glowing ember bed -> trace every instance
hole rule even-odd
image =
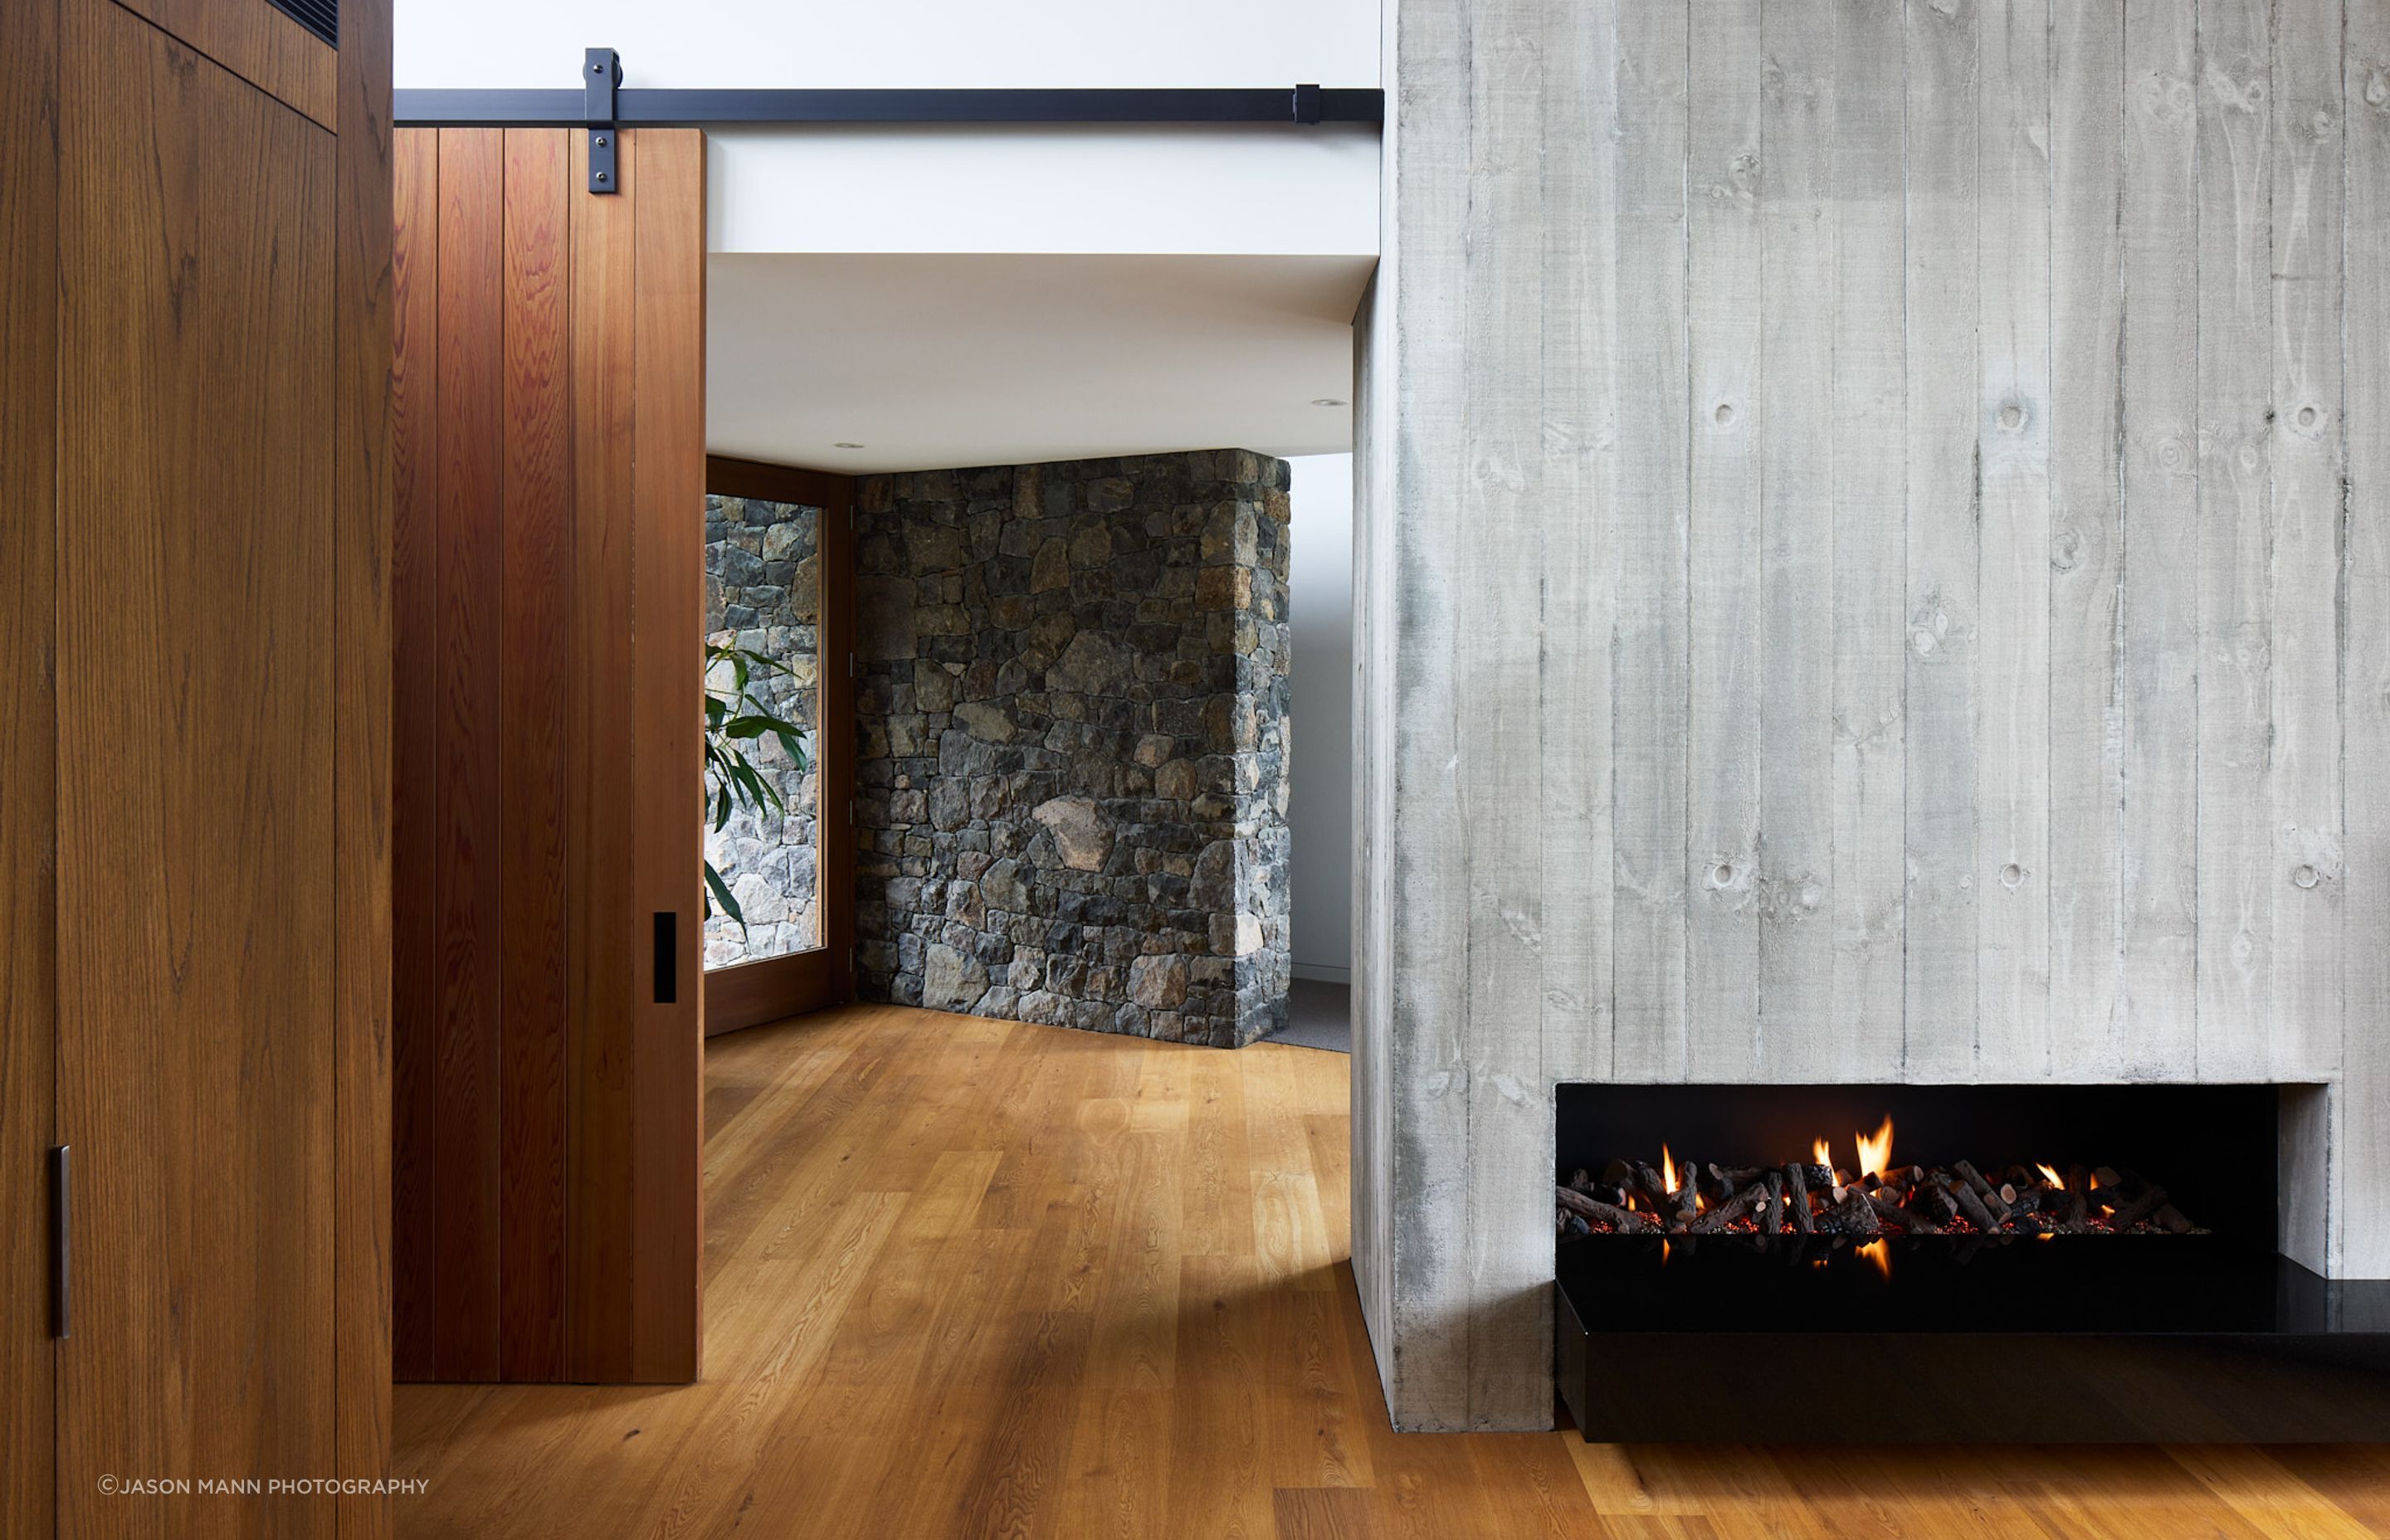
[[[2270,1086],[1571,1086],[1560,1087],[1555,1314],[1561,1393],[1585,1436],[1598,1442],[1831,1442],[2377,1441],[2390,1438],[2390,1283],[2329,1282],[2279,1254],[2277,1089]]]

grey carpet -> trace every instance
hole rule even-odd
[[[1288,1027],[1269,1041],[1347,1054],[1351,1051],[1350,1020],[1350,989],[1348,985],[1298,978],[1291,982]]]

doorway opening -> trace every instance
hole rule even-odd
[[[708,1036],[826,1007],[854,997],[854,850],[848,797],[854,767],[852,478],[726,456],[708,456],[705,502],[703,655],[708,738],[706,798],[701,811],[707,896],[703,943],[705,1033]]]

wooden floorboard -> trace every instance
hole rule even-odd
[[[2378,1448],[1767,1448],[1586,1445],[1573,1434],[1401,1434],[1390,1431],[1348,1264],[1344,1057],[1271,1044],[1232,1053],[887,1007],[856,1007],[714,1039],[706,1051],[706,1380],[693,1387],[644,1389],[408,1385],[397,1389],[397,1474],[430,1483],[398,1508],[406,1539],[689,1535],[1136,1537],[1556,1536],[1607,1540],[1928,1540],[1944,1534],[2029,1540],[2390,1536],[2390,1452]]]

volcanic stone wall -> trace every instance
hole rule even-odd
[[[858,982],[865,997],[1217,1046],[1243,1046],[1283,1027],[1289,967],[1286,802],[1288,467],[1240,450],[865,477],[858,483]]]

